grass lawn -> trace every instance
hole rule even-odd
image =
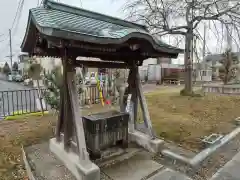
[[[210,94],[203,97],[189,97],[179,96],[179,93],[164,93],[160,92],[150,93],[147,95],[147,99],[150,115],[154,128],[159,136],[163,137],[167,140],[169,140],[182,145],[186,148],[193,150],[198,150],[201,145],[200,139],[213,133],[220,133],[224,134],[228,133],[235,128],[233,121],[235,118],[240,116],[240,96],[227,96]]]
[[[200,138],[214,132],[227,133],[235,127],[232,123],[233,119],[240,116],[240,97],[234,96],[222,96],[210,95],[203,97],[189,98],[191,97],[182,97],[177,93],[173,91],[166,91],[158,90],[158,92],[150,93],[147,94],[147,99],[150,113],[154,127],[158,135],[166,139],[183,145],[187,148],[194,150],[198,149],[200,144]],[[46,115],[42,117],[30,116],[22,119],[0,122],[0,180],[15,180],[13,179],[24,180],[25,174],[21,156],[21,145],[26,146],[46,140],[53,136],[53,129],[57,119],[51,115]],[[95,112],[102,108],[95,106],[90,112]],[[84,114],[90,113],[89,109],[84,110]]]

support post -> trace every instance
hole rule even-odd
[[[138,95],[136,89],[135,74],[136,76],[135,70],[136,72],[136,67],[134,67],[130,69],[128,79],[128,87],[126,93],[125,91],[125,96],[129,94],[131,94],[130,107],[130,114],[129,129],[130,132],[134,132],[136,129],[137,120],[138,108]],[[125,107],[126,105],[126,101],[124,101],[125,103]]]
[[[136,68],[136,72],[135,70],[136,76],[135,74],[136,78],[135,80],[137,93],[139,98],[140,104],[142,110],[144,121],[145,126],[147,127],[149,136],[154,139],[155,137],[152,126],[148,109],[147,104],[143,91],[140,79],[138,68]]]
[[[73,110],[70,105],[71,103],[69,94],[70,88],[69,90],[68,83],[67,74],[72,71],[72,67],[71,64],[68,63],[68,54],[67,49],[65,46],[63,49],[63,62],[62,60],[63,66],[63,92],[64,102],[63,100],[64,108],[64,149],[68,151],[71,145],[71,139],[73,135],[73,117],[72,119],[73,112],[72,112]]]
[[[72,112],[72,118],[73,124],[75,128],[77,145],[80,161],[86,165],[89,165],[90,162],[89,157],[86,146],[84,130],[81,114],[80,109],[77,98],[76,81],[75,73],[72,68],[72,71],[67,72],[67,82],[68,90],[70,98],[70,105]]]
[[[144,123],[148,131],[148,135],[152,138],[155,138],[155,136],[152,128],[152,124],[150,118],[149,112],[147,107],[147,103],[145,97],[143,93],[142,87],[139,74],[138,68],[137,66],[133,66],[130,70],[128,80],[129,87],[128,85],[129,91],[129,93],[132,94],[131,100],[132,110],[134,112],[130,113],[132,114],[130,126],[134,126],[134,129],[136,129],[137,120],[138,106],[138,100],[139,98],[141,108],[142,110],[144,121]],[[126,104],[125,105],[126,107]]]
[[[81,116],[80,107],[78,103],[76,85],[76,74],[73,59],[69,59],[67,52],[67,47],[64,46],[62,50],[63,58],[62,57],[63,69],[63,85],[60,91],[61,96],[60,99],[60,110],[58,122],[56,132],[56,138],[50,139],[50,149],[66,166],[78,180],[100,180],[100,171],[99,167],[90,161],[86,146],[84,130],[83,124]]]
[[[161,148],[160,148],[164,141],[156,138],[155,137],[152,127],[152,125],[147,107],[147,105],[146,100],[144,96],[142,87],[137,66],[135,66],[130,68],[129,76],[128,79],[129,89],[129,93],[132,94],[131,101],[132,105],[131,112],[131,117],[129,123],[129,140],[136,143],[141,146],[150,151],[150,152],[157,153],[159,152]],[[138,104],[138,98],[139,100],[142,111],[145,125],[147,130],[147,134],[144,133],[137,130],[136,126],[137,124]]]

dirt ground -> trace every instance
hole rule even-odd
[[[240,96],[227,96],[209,95],[202,97],[194,97],[196,98],[179,96],[179,91],[163,89],[159,88],[157,92],[148,93],[146,96],[153,125],[158,135],[170,141],[180,144],[189,149],[196,150],[200,148],[200,138],[215,132],[216,133],[227,133],[234,128],[233,122],[234,118],[240,116]],[[25,175],[21,155],[21,146],[26,146],[47,140],[53,136],[53,130],[56,123],[56,116],[48,115],[41,117],[36,117],[30,116],[25,119],[22,119],[14,121],[4,121],[0,122],[0,180],[11,180],[15,179],[20,180],[24,179]],[[93,107],[91,110],[87,108],[84,112],[84,114],[93,113],[104,109],[98,105]]]

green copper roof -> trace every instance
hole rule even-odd
[[[141,38],[146,40],[150,42],[156,50],[159,50],[168,53],[177,53],[182,52],[182,50],[168,45],[162,42],[157,38],[150,35],[145,26],[139,24],[133,23],[116,18],[74,7],[48,0],[46,0],[44,6],[40,7],[34,8],[30,10],[29,21],[33,22],[38,29],[41,33],[49,36],[53,36],[62,38],[73,39],[83,41],[104,44],[116,44],[123,43],[131,38]]]
[[[76,33],[89,35],[92,36],[108,38],[121,38],[132,32],[138,31],[141,32],[146,33],[144,30],[140,29],[123,26],[100,20],[94,19],[87,17],[60,11],[56,10],[51,10],[43,8],[34,8],[36,9],[31,9],[31,13],[33,16],[37,24],[42,27],[46,27],[63,30]]]

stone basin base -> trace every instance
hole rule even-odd
[[[169,169],[164,166],[158,162],[153,160],[154,154],[146,151],[144,149],[134,145],[126,149],[126,153],[111,158],[106,160],[107,161],[94,162],[100,169],[100,180],[165,180],[191,180],[190,178],[183,174],[174,170]],[[66,166],[50,151],[49,146],[49,142],[45,142],[45,143],[33,145],[22,149],[23,153],[23,157],[29,180],[79,180],[81,179],[76,179]]]

